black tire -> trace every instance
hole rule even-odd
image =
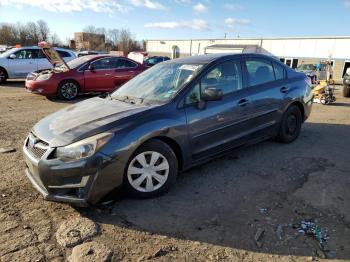
[[[344,85],[343,88],[343,96],[346,97],[350,97],[350,86],[348,86]]]
[[[277,137],[277,141],[288,144],[292,142],[299,136],[301,128],[302,120],[302,114],[299,108],[295,105],[291,105],[285,112],[282,118],[282,119]]]
[[[124,186],[127,192],[131,197],[138,198],[148,198],[161,195],[167,192],[173,185],[175,183],[178,171],[178,163],[177,158],[174,152],[169,145],[159,140],[150,140],[144,144],[139,147],[133,154],[130,158],[125,168],[124,175]],[[128,169],[131,167],[136,167],[131,163],[134,163],[135,158],[141,154],[151,152],[156,152],[166,159],[169,167],[169,171],[167,173],[167,178],[164,183],[161,187],[153,191],[149,192],[143,192],[137,189],[133,186],[129,180],[129,176],[137,176],[130,178],[135,180],[141,176],[141,174],[136,174],[128,175]],[[147,183],[146,177],[141,184],[140,187]],[[153,178],[151,178],[153,184],[159,182]],[[146,158],[146,163],[150,164],[151,160]]]
[[[0,84],[1,84],[5,83],[8,77],[6,70],[2,68],[0,68]]]
[[[65,80],[61,82],[58,87],[58,95],[60,99],[68,100],[72,100],[76,98],[78,96],[79,92],[79,87],[78,83],[72,80]]]

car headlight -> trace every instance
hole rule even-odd
[[[36,80],[41,81],[47,80],[51,78],[52,74],[40,74],[36,79]]]
[[[82,140],[69,145],[64,147],[58,147],[56,150],[55,156],[63,161],[68,162],[74,161],[85,158],[91,156],[101,149],[114,135],[111,133],[102,133]]]

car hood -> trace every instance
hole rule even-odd
[[[141,106],[127,103],[116,100],[106,99],[97,97],[74,104],[54,113],[42,119],[33,127],[32,132],[41,139],[47,142],[52,147],[64,146],[80,140],[87,137],[113,129],[118,128],[115,124],[116,121],[121,120],[126,117],[132,116],[138,113],[143,112],[154,106]]]
[[[44,41],[40,42],[39,41],[38,45],[41,49],[43,53],[51,64],[52,64],[54,68],[55,66],[60,65],[68,70],[70,69],[68,65],[65,61],[59,54],[51,45]]]

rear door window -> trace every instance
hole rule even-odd
[[[137,64],[129,60],[121,58],[118,58],[116,62],[116,67],[114,67],[120,69],[127,68],[136,68],[137,66]]]
[[[249,86],[254,86],[270,82],[275,81],[274,69],[270,61],[265,60],[261,59],[247,59],[245,62],[247,71],[248,81]]]
[[[286,78],[286,72],[285,68],[281,65],[277,63],[274,62],[273,64],[275,76],[276,80],[282,80]]]

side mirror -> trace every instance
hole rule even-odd
[[[207,89],[206,87],[201,95],[201,99],[205,101],[214,101],[221,100],[223,96],[223,93],[221,89],[216,88],[212,87],[208,87]]]
[[[16,59],[16,55],[14,54],[12,54],[7,58],[12,59]]]

